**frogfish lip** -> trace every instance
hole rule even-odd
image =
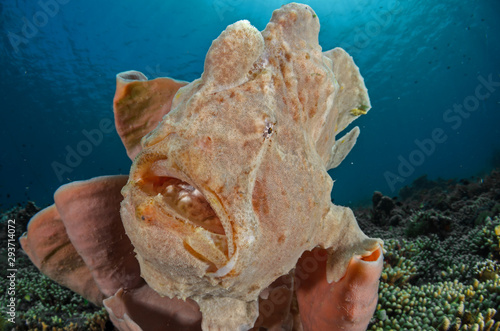
[[[235,263],[232,258],[235,251],[232,238],[232,229],[219,198],[207,188],[203,189],[198,188],[187,176],[180,172],[173,170],[166,158],[161,160],[147,161],[136,167],[136,171],[131,178],[133,182],[135,213],[137,222],[155,223],[163,226],[165,230],[173,232],[182,239],[185,249],[195,257],[208,264],[207,272],[219,276],[225,276],[230,270],[229,266]]]

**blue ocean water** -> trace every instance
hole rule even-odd
[[[113,121],[112,104],[117,72],[134,69],[145,73],[150,79],[165,76],[190,81],[200,76],[203,70],[204,57],[211,43],[227,25],[241,19],[247,19],[260,30],[264,30],[273,10],[287,2],[274,0],[258,1],[228,0],[166,1],[28,0],[3,0],[0,4],[0,65],[2,76],[0,83],[0,138],[0,210],[30,199],[42,207],[52,202],[53,192],[62,184],[101,175],[127,173],[131,164],[116,133],[109,127]],[[375,189],[392,196],[419,176],[458,178],[481,174],[492,168],[500,150],[500,2],[493,0],[461,1],[457,0],[421,1],[316,0],[307,2],[316,12],[321,22],[320,43],[325,51],[338,46],[345,48],[354,58],[364,77],[372,102],[372,110],[353,123],[362,129],[357,145],[341,165],[329,173],[336,180],[332,196],[338,204],[352,204],[370,197]]]

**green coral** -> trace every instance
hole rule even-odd
[[[483,227],[473,232],[473,238],[472,240],[473,244],[472,249],[479,254],[483,254],[487,256],[487,258],[500,262],[500,219],[498,216],[493,219],[489,217],[486,218]]]
[[[56,283],[40,273],[26,258],[19,258],[17,263],[16,284],[16,330],[46,330],[50,327],[56,330],[105,330],[109,319],[104,308],[97,307],[90,303],[82,297]],[[3,291],[0,295],[0,306],[5,307],[10,297]],[[6,289],[8,278],[2,277],[0,281],[0,288]],[[6,317],[6,310],[2,308],[2,315]],[[8,328],[12,323],[4,321]],[[0,254],[5,254],[5,250],[0,250]]]
[[[475,220],[475,225],[481,225],[485,224],[487,219],[493,217],[496,215],[500,214],[500,203],[496,203],[491,209],[482,210],[478,215]]]
[[[456,274],[452,271],[439,273],[438,277],[439,281],[416,285],[418,279],[421,275],[417,261],[422,257],[421,250],[433,241],[429,240],[417,242],[390,239],[385,241],[384,247],[386,251],[383,271],[379,288],[379,300],[376,313],[370,325],[368,330],[431,330],[500,330],[500,319],[496,311],[500,305],[500,269],[497,263],[489,260],[478,263],[471,269],[472,278],[467,282],[462,282],[456,279]],[[465,269],[466,264],[458,264],[458,269]]]
[[[451,223],[451,219],[450,218],[439,213],[434,210],[428,210],[426,211],[417,211],[409,220],[406,230],[406,235],[411,238],[412,237],[417,237],[421,235],[426,235],[430,233],[435,233],[443,235],[448,231]]]
[[[6,291],[9,287],[9,281],[7,277],[7,268],[0,269],[0,317],[0,330],[9,330],[15,327],[15,330],[112,330],[113,328],[105,309],[94,305],[72,291],[59,285],[47,277],[41,274],[22,251],[18,243],[16,243],[16,258],[15,262],[16,274],[16,288],[15,292],[16,308],[15,326],[5,318],[7,314],[7,304],[12,296]],[[6,220],[11,219],[16,219],[16,238],[21,234],[21,228],[26,228],[26,223],[36,210],[26,211],[30,205],[29,203],[26,208],[17,207],[5,213],[0,221],[0,233],[7,233]],[[0,239],[3,243],[0,247],[0,256],[4,261],[7,256],[7,243]],[[7,266],[6,261],[2,265]]]
[[[499,262],[500,240],[500,219],[497,215],[494,219],[486,218],[483,226],[477,226],[468,232],[453,233],[444,239],[435,234],[409,239],[386,239],[384,245],[384,266],[379,287],[379,300],[376,312],[369,326],[368,330],[485,330],[500,330],[500,266]],[[426,222],[434,213],[419,211],[413,215],[413,222]]]
[[[373,226],[363,210],[359,213],[360,225],[369,236],[384,238],[384,266],[379,286],[379,300],[377,308],[368,330],[472,330],[483,331],[500,330],[500,210],[499,195],[500,173],[495,171],[480,183],[465,181],[443,181],[431,182],[424,177],[403,192],[406,196],[387,218],[398,214],[402,221],[393,227]]]
[[[392,286],[401,286],[408,283],[415,275],[416,269],[415,262],[409,259],[405,259],[404,256],[408,254],[412,254],[415,248],[413,244],[406,241],[407,240],[402,240],[401,244],[396,240],[388,240],[383,244],[386,251],[384,255],[384,268],[381,277],[383,281]]]

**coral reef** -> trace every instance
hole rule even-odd
[[[7,305],[7,298],[5,290],[9,286],[5,268],[0,271],[0,306],[2,310],[0,324],[0,330],[50,330],[114,330],[105,310],[90,303],[84,298],[70,290],[61,286],[39,272],[29,259],[18,246],[16,260],[17,275],[16,282],[16,321],[15,326],[5,319],[6,314],[4,310]],[[23,206],[19,206],[3,213],[0,220],[0,259],[2,267],[7,265],[6,225],[7,220],[16,219],[16,233],[20,234],[25,231],[29,220],[39,209],[34,203],[29,202]]]
[[[390,198],[375,191],[372,207],[355,210],[360,226],[367,234],[384,238],[385,259],[379,291],[379,300],[376,313],[369,326],[371,330],[500,330],[500,322],[500,172],[493,171],[488,177],[457,181],[439,179],[434,182],[423,176],[401,190],[400,198]]]
[[[386,212],[382,212],[379,203],[384,196],[377,192],[373,207],[354,210],[363,229],[372,235],[385,238],[385,260],[379,290],[379,300],[376,312],[368,330],[500,330],[500,217],[498,209],[500,173],[494,170],[490,175],[482,179],[460,180],[443,180],[431,181],[424,177],[402,191],[409,193],[405,199],[385,197]],[[74,330],[113,330],[104,310],[87,302],[81,297],[40,275],[27,258],[19,254],[21,284],[18,305],[17,330],[39,329]],[[407,236],[412,221],[425,214],[430,215],[443,215],[451,220],[450,228],[442,237],[436,230],[431,228],[415,236]],[[27,221],[39,209],[29,202],[24,208],[18,207],[2,216],[0,239],[5,240],[5,219],[16,218],[19,233],[25,230]],[[471,210],[466,216],[460,214],[464,207]],[[396,216],[401,220],[396,224],[388,221]],[[1,258],[5,258],[5,248],[0,253]],[[457,195],[464,196],[461,200],[456,200]],[[450,207],[455,203],[456,210]],[[0,302],[5,299],[2,293]]]

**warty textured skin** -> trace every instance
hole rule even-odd
[[[258,315],[257,301],[259,293],[276,279],[293,269],[302,253],[318,246],[328,250],[328,258],[326,270],[328,282],[337,281],[343,276],[352,257],[368,255],[379,248],[381,240],[367,238],[359,228],[351,210],[331,203],[330,193],[334,183],[326,171],[338,165],[352,148],[360,131],[356,127],[341,138],[335,138],[349,123],[371,107],[363,80],[349,55],[339,48],[323,53],[318,43],[319,21],[310,7],[300,4],[289,4],[275,11],[270,22],[261,34],[246,20],[231,25],[213,42],[205,61],[205,70],[201,78],[179,89],[173,99],[171,109],[158,126],[141,141],[142,150],[134,160],[128,183],[122,191],[123,197],[121,216],[126,232],[135,247],[143,278],[157,292],[168,297],[191,298],[197,302],[203,315],[202,329],[244,330],[252,327]]]

